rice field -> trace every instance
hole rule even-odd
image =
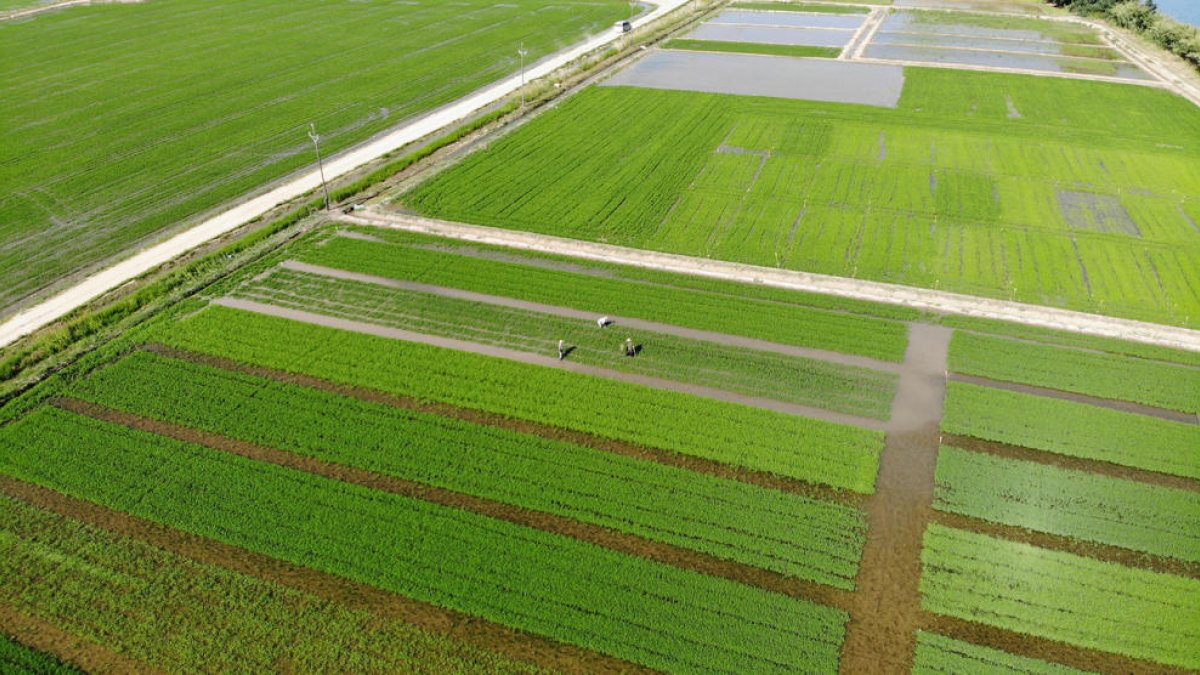
[[[1003,74],[907,68],[897,109],[611,86],[591,88],[397,198],[401,206],[436,217],[698,256],[954,291],[1182,325],[1200,322],[1200,287],[1191,271],[1200,266],[1200,172],[1200,115],[1183,99],[1153,88]]]
[[[0,150],[0,268],[0,315],[16,302],[60,280],[177,229],[196,216],[315,162],[307,124],[316,123],[326,157],[516,71],[522,43],[531,62],[608,26],[629,12],[627,3],[610,0],[522,0],[517,4],[474,0],[452,5],[428,0],[405,2],[308,3],[302,8],[277,0],[253,0],[231,7],[198,0],[156,0],[152,2],[78,7],[0,24],[0,58],[8,67],[0,126],[11,131]]]

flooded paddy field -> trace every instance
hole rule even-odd
[[[1069,45],[1046,41],[1005,38],[988,38],[929,33],[881,32],[873,36],[872,43],[878,45],[895,45],[957,48],[990,51],[1041,54],[1055,56],[1084,56],[1117,60],[1121,58],[1116,51],[1108,47]]]
[[[1055,73],[1072,73],[1132,79],[1152,80],[1150,75],[1131,63],[1096,59],[1089,59],[965,49],[879,44],[874,44],[866,50],[865,55],[869,58],[926,63],[955,64],[1004,68]]]
[[[759,43],[763,44],[844,47],[854,34],[852,30],[788,28],[709,24],[705,24],[686,36],[687,39],[727,42]]]
[[[685,36],[685,39],[729,43],[844,48],[866,19],[860,15],[809,14],[794,12],[730,10],[722,13]]]
[[[799,59],[757,55],[674,52],[664,51],[652,54],[606,81],[604,86],[630,86],[670,90],[689,91],[860,104],[893,108],[897,105],[904,82],[903,68],[899,66]]]
[[[807,14],[795,12],[780,12],[729,10],[721,13],[707,24],[729,24],[771,26],[802,28],[829,28],[855,30],[861,26],[864,21],[864,15]]]
[[[898,12],[889,14],[862,54],[865,58],[920,63],[989,67],[1045,73],[1075,74],[1150,81],[1153,77],[1109,46],[1091,26],[1032,18],[940,12]]]

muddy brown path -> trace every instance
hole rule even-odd
[[[30,616],[4,603],[0,603],[0,634],[7,633],[22,644],[55,657],[88,673],[121,674],[144,674],[161,672],[144,663],[112,651],[106,647],[79,637],[62,629],[56,625],[40,618]]]
[[[179,530],[5,476],[0,476],[0,492],[32,505],[121,535],[139,539],[166,550],[204,563],[223,567],[267,581],[276,583],[333,601],[353,609],[364,610],[385,618],[404,621],[426,630],[452,636],[489,651],[501,653],[557,671],[572,673],[645,673],[654,672],[625,661],[513,629],[478,618],[428,604],[334,575],[294,565],[263,555]],[[146,673],[148,668],[140,667],[129,670],[113,670],[108,672]]]
[[[917,632],[922,620],[920,589],[921,555],[925,527],[932,510],[935,471],[946,382],[946,368],[952,329],[924,324],[911,324],[909,343],[893,405],[874,496],[867,498],[868,533],[850,610],[850,621],[842,655],[840,673],[909,673]]]
[[[457,339],[444,337],[278,306],[240,298],[224,297],[212,301],[212,304],[315,325],[391,339],[445,348],[626,382],[661,390],[673,391],[700,397],[831,422],[883,431],[885,424],[881,421],[844,413],[709,387],[584,364],[569,360],[561,360],[552,355],[544,355]]]
[[[712,576],[724,578],[825,605],[846,607],[848,593],[829,587],[687,549],[548,513],[533,510],[429,485],[243,441],[175,424],[132,414],[76,399],[62,398],[54,402],[58,407],[97,419],[264,462],[344,482],[445,506],[584,541],[609,549]]]
[[[142,349],[165,356],[231,371],[311,388],[374,403],[433,414],[482,425],[496,427],[633,458],[654,462],[716,477],[739,481],[771,489],[794,493],[815,499],[861,508],[865,498],[861,494],[726,464],[715,461],[573,430],[439,402],[427,401],[366,388],[340,384],[306,375],[238,362],[233,360],[157,344],[147,344]]]

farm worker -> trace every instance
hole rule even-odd
[[[558,342],[558,358],[561,362],[565,356],[565,342],[561,338]]]
[[[603,329],[610,323],[610,319],[608,316],[604,316],[597,319],[597,326]]]
[[[636,349],[634,343],[631,338],[627,338],[624,343],[624,347],[625,355],[629,357],[633,357],[636,353]]]

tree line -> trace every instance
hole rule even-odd
[[[1159,13],[1154,0],[1048,0],[1054,6],[1065,7],[1078,14],[1104,18],[1119,26],[1136,32],[1200,69],[1200,30]]]

